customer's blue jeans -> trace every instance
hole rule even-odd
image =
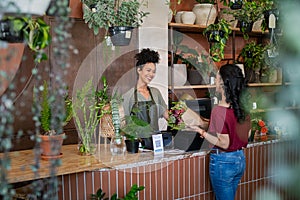
[[[235,195],[238,185],[245,170],[245,158],[243,150],[239,150],[234,152],[222,153],[211,153],[210,156],[209,170],[211,183],[217,200],[234,200]]]

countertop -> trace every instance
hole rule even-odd
[[[166,162],[166,161],[182,159],[189,156],[205,156],[208,152],[204,150],[193,152],[188,152],[173,150],[167,150],[162,154],[154,155],[153,151],[141,151],[136,154],[130,154],[126,152],[122,155],[112,155],[109,148],[109,144],[106,145],[102,144],[100,148],[96,150],[96,155],[88,156],[79,155],[77,145],[63,145],[62,150],[63,154],[60,160],[61,162],[60,166],[56,168],[55,174],[58,175],[70,174],[79,172],[96,170],[119,169],[150,164],[158,162]],[[13,183],[49,177],[52,172],[50,170],[51,160],[43,160],[37,155],[35,159],[34,150],[27,150],[11,152],[9,154],[11,161],[11,168],[8,172],[8,182]],[[248,147],[255,145],[260,145],[272,142],[276,142],[279,140],[273,139],[272,140],[261,142],[249,143]],[[32,167],[36,166],[36,163],[39,163],[39,168],[36,173],[33,172]],[[0,154],[1,158],[4,154]],[[39,162],[35,162],[36,159]]]

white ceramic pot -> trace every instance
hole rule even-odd
[[[186,83],[187,79],[187,73],[186,64],[173,64],[174,68],[174,72],[173,76],[174,86],[182,86]],[[171,82],[171,76],[172,74],[171,67],[169,67],[169,76],[168,74],[169,81],[169,85],[173,84]]]
[[[0,0],[3,1],[4,8],[6,8],[5,13],[18,13],[25,14],[38,15],[40,16],[44,15],[49,6],[51,0]]]
[[[196,19],[196,15],[191,11],[184,11],[181,16],[182,23],[185,24],[194,24]]]
[[[183,13],[183,11],[180,11],[176,13],[175,18],[175,22],[178,23],[182,23],[182,21],[181,17]]]
[[[196,20],[195,24],[205,26],[207,26],[214,23],[216,19],[217,15],[217,11],[213,4],[196,4],[193,9],[192,11],[194,12],[196,16]]]

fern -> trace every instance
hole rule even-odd
[[[41,128],[46,132],[50,131],[51,121],[51,113],[50,104],[48,100],[49,100],[48,93],[48,85],[46,81],[44,81],[42,94],[41,107],[41,114],[40,118],[41,124]]]

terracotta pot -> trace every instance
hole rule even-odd
[[[62,157],[61,149],[63,142],[64,137],[65,139],[65,135],[64,133],[62,134],[49,136],[45,135],[39,135],[40,139],[41,139],[40,146],[41,153],[41,157],[43,160],[56,159]]]

